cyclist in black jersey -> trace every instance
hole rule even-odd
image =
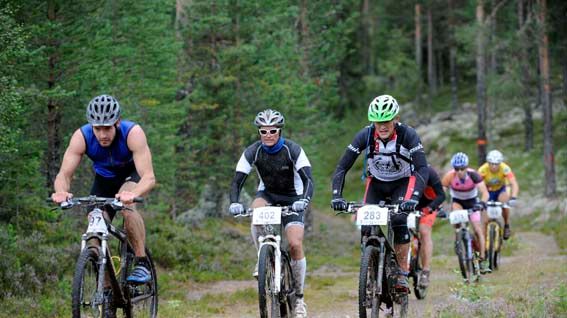
[[[241,156],[236,168],[236,172],[232,182],[230,197],[231,203],[229,209],[231,214],[236,215],[244,213],[244,207],[239,201],[239,196],[244,183],[253,166],[255,165],[260,181],[255,197],[250,208],[255,208],[270,205],[292,206],[292,210],[299,213],[297,215],[285,216],[282,219],[290,249],[292,270],[295,278],[295,287],[297,299],[294,311],[297,317],[307,317],[306,307],[303,297],[303,292],[306,269],[306,259],[304,255],[302,244],[304,233],[304,212],[313,196],[313,182],[310,163],[303,149],[296,143],[283,137],[282,132],[285,122],[283,115],[279,112],[271,109],[267,109],[257,114],[254,123],[259,129],[260,140],[247,147]],[[251,225],[251,232],[257,249],[258,247],[258,231],[256,226]],[[257,277],[257,266],[253,274]]]
[[[332,181],[332,208],[336,210],[346,210],[347,201],[342,197],[345,178],[346,174],[362,151],[366,150],[365,159],[368,163],[366,187],[364,198],[365,203],[376,204],[382,201],[395,204],[400,202],[400,211],[413,211],[418,203],[428,180],[428,169],[425,154],[419,137],[414,129],[399,122],[399,106],[396,100],[390,95],[381,95],[372,100],[368,109],[368,118],[371,124],[358,132],[340,160],[334,173]],[[408,258],[409,244],[409,232],[407,226],[407,213],[393,214],[391,220],[393,229],[396,255],[400,268],[400,274],[395,287],[400,290],[410,291],[407,277],[409,270]],[[369,228],[363,227],[361,233],[362,237],[367,234]]]

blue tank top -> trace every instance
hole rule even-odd
[[[128,173],[128,174],[135,169],[132,152],[128,149],[127,142],[127,138],[130,131],[136,124],[134,122],[122,120],[117,130],[116,135],[111,145],[107,147],[102,147],[96,138],[91,124],[87,124],[81,127],[81,131],[85,139],[87,156],[93,161],[93,168],[96,174],[106,177],[114,177]]]

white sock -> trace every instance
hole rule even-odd
[[[295,278],[295,288],[296,294],[303,295],[304,284],[305,280],[306,272],[306,259],[305,257],[299,260],[291,260],[291,266],[293,274]]]

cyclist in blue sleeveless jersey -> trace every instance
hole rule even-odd
[[[136,255],[136,267],[127,280],[133,283],[145,283],[151,279],[151,274],[148,269],[145,251],[145,226],[141,214],[135,210],[134,198],[147,194],[155,185],[155,180],[150,149],[144,132],[138,124],[121,119],[121,111],[119,103],[114,97],[107,95],[101,95],[92,99],[88,105],[86,115],[88,123],[76,130],[72,136],[64,155],[60,170],[54,182],[54,192],[51,199],[58,204],[74,196],[70,192],[71,181],[75,171],[84,155],[92,159],[95,176],[90,194],[105,197],[116,197],[129,206],[133,210],[122,210],[124,218],[124,227]],[[108,209],[108,217],[112,220],[116,212]]]

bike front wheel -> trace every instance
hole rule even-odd
[[[98,253],[96,248],[86,248],[80,253],[76,267],[72,287],[72,318],[81,318],[88,317],[97,318],[102,317],[104,310],[104,300],[102,296],[102,292],[98,294],[98,300],[97,297],[97,289],[99,273],[98,258],[99,258]]]
[[[158,290],[156,269],[149,250],[146,247],[145,251],[147,259],[148,268],[152,277],[150,281],[144,284],[123,283],[126,288],[124,289],[127,296],[127,304],[126,317],[131,318],[156,318],[158,310]],[[135,258],[133,250],[129,249],[127,255],[127,270],[123,278],[128,277],[134,269],[134,258]]]
[[[369,317],[374,318],[378,317],[381,301],[380,296],[378,293],[378,285],[383,283],[377,281],[378,274],[379,250],[376,246],[366,246],[366,247],[362,256],[359,278],[359,317],[364,318]]]
[[[467,239],[463,236],[458,236],[455,245],[455,250],[458,258],[459,266],[463,278],[466,282],[470,282],[472,277],[473,267],[472,260],[468,256],[468,244]]]
[[[280,307],[278,294],[275,291],[275,254],[274,247],[270,245],[263,245],[261,249],[259,257],[258,276],[259,309],[261,318],[266,318],[271,317],[276,318],[280,318]]]
[[[410,248],[411,253],[410,264],[410,275],[413,279],[414,291],[417,299],[424,299],[427,294],[427,288],[422,286],[420,281],[421,277],[422,269],[421,260],[419,256],[421,245],[419,241],[415,237],[411,242],[412,246]]]

